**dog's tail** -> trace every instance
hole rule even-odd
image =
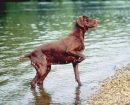
[[[27,60],[30,58],[30,53],[24,55],[21,55],[19,58],[20,61]]]

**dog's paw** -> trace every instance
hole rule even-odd
[[[83,57],[79,57],[79,58],[74,60],[74,63],[78,63],[82,62],[85,58]]]

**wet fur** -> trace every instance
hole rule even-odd
[[[65,64],[72,63],[74,70],[75,74],[75,78],[79,86],[81,85],[80,79],[79,76],[78,67],[78,63],[82,62],[85,58],[85,57],[83,54],[84,48],[85,50],[84,41],[84,36],[86,31],[90,28],[96,27],[97,21],[93,19],[89,19],[89,18],[85,16],[81,16],[77,18],[76,22],[72,31],[72,32],[69,33],[69,35],[57,41],[52,42],[40,45],[39,47],[35,48],[32,52],[21,57],[21,59],[29,58],[31,62],[31,63],[36,70],[36,75],[31,82],[31,86],[34,87],[35,87],[36,84],[41,85],[43,85],[43,82],[46,77],[50,71],[51,69],[51,65],[54,64]]]

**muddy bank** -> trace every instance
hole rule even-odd
[[[91,97],[89,99],[87,103],[87,105],[130,105],[130,64],[127,65],[122,67],[117,70],[115,75],[105,80],[101,83],[101,86],[100,90]]]

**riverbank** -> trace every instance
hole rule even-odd
[[[87,103],[87,105],[130,105],[130,64],[127,65],[122,67],[118,69],[117,70],[115,75],[105,80],[101,83],[101,87],[100,90],[91,97],[89,99]]]

